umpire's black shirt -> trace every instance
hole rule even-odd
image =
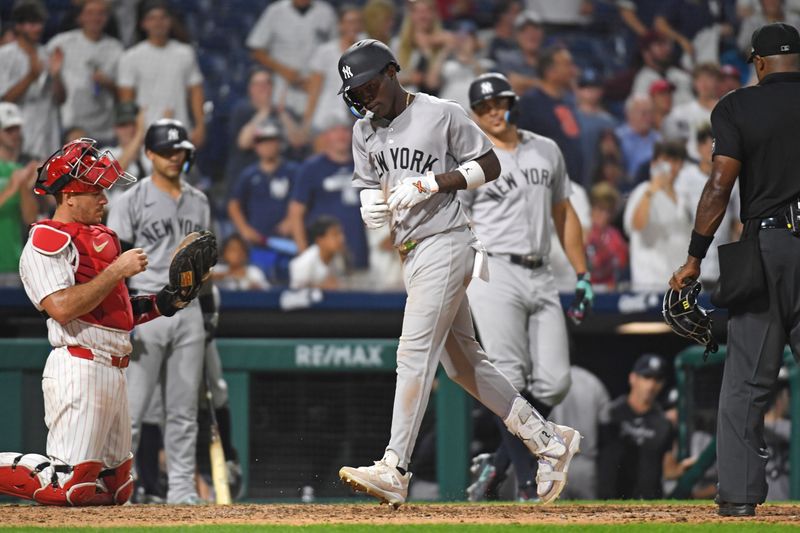
[[[742,221],[779,215],[793,198],[800,196],[800,72],[770,73],[758,85],[735,90],[723,97],[712,111],[711,119],[714,138],[713,155],[729,156],[743,163],[739,178]]]

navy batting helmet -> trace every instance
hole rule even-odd
[[[510,98],[510,107],[514,106],[518,100],[518,96],[513,90],[509,81],[503,74],[495,72],[491,72],[483,74],[475,79],[470,85],[469,90],[469,95],[470,107],[474,108],[479,103],[482,101],[495,98]]]
[[[188,140],[188,133],[186,129],[180,121],[173,119],[162,118],[151,124],[145,135],[144,143],[145,149],[158,153],[161,153],[168,150],[183,149],[187,150],[187,164],[184,169],[184,172],[188,171],[194,158],[195,148],[194,144]]]
[[[343,83],[338,93],[343,95],[345,102],[354,114],[361,119],[364,115],[363,106],[353,99],[349,91],[366,83],[381,73],[391,64],[399,71],[400,67],[398,62],[391,50],[383,43],[374,39],[364,39],[355,43],[343,53],[338,62],[338,71]]]

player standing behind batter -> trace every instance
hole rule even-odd
[[[472,283],[468,290],[470,306],[482,343],[494,364],[545,418],[566,395],[570,386],[570,367],[566,324],[554,278],[547,262],[550,251],[550,217],[569,261],[578,274],[575,304],[570,308],[578,322],[593,298],[584,250],[581,224],[569,200],[571,190],[562,153],[553,140],[516,127],[510,118],[518,99],[506,77],[498,73],[486,73],[474,80],[469,88],[470,105],[478,125],[494,144],[494,151],[500,162],[500,177],[484,187],[460,192],[459,197],[471,216],[473,232],[488,249],[491,283]],[[525,445],[508,432],[498,417],[503,443],[516,471],[520,498],[527,500],[536,497],[533,487],[534,463]],[[496,473],[505,472],[506,463]]]
[[[396,507],[406,500],[411,473],[407,471],[440,359],[448,375],[489,409],[540,458],[538,494],[544,503],[554,500],[564,488],[569,463],[579,447],[579,432],[544,420],[490,361],[476,340],[465,290],[473,276],[486,278],[485,251],[468,227],[468,220],[455,196],[458,189],[473,189],[498,177],[500,167],[491,143],[458,104],[420,93],[412,94],[405,91],[396,78],[400,67],[391,51],[382,43],[370,39],[357,42],[338,60],[344,99],[355,113],[371,115],[356,122],[353,135],[354,170],[353,185],[361,189],[362,217],[370,229],[390,223],[394,241],[403,261],[404,280],[408,295],[397,355],[397,378],[390,439],[383,458],[370,467],[342,467],[339,476],[353,487]]]
[[[193,302],[180,314],[169,319],[164,318],[134,330],[134,349],[128,375],[129,399],[132,423],[132,449],[137,450],[142,421],[156,386],[160,380],[165,414],[164,440],[168,478],[167,503],[198,503],[195,481],[198,393],[202,375],[205,334],[200,304]],[[204,194],[181,179],[182,173],[189,168],[195,150],[185,128],[178,120],[162,119],[151,124],[145,136],[146,155],[153,165],[153,175],[142,180],[118,199],[110,213],[108,223],[117,233],[124,246],[144,248],[150,259],[150,266],[146,274],[130,281],[130,288],[140,294],[153,294],[167,279],[172,254],[186,234],[210,227],[210,212],[208,200]]]
[[[48,339],[53,348],[45,365],[42,382],[47,429],[47,455],[0,452],[0,492],[50,505],[106,505],[127,503],[132,491],[130,440],[130,422],[124,370],[128,365],[131,350],[130,331],[133,327],[159,316],[159,307],[166,315],[178,311],[160,285],[151,296],[130,298],[124,280],[144,271],[149,262],[141,247],[121,253],[120,244],[114,232],[100,224],[107,201],[104,191],[110,189],[117,180],[135,181],[108,152],[99,152],[94,148],[95,140],[83,138],[66,144],[41,167],[34,191],[39,195],[54,194],[57,205],[53,219],[33,224],[20,260],[20,275],[27,294],[37,309],[47,316]]]

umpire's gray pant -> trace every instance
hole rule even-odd
[[[723,501],[737,503],[764,503],[767,493],[765,470],[767,460],[763,432],[766,405],[781,366],[784,347],[788,341],[796,357],[800,350],[800,239],[783,229],[769,229],[760,231],[760,244],[766,278],[768,302],[754,302],[742,310],[731,310],[728,325],[728,351],[725,363],[718,415],[718,436],[719,498]]]

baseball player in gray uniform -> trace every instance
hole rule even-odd
[[[487,73],[474,80],[469,89],[469,98],[476,122],[494,144],[494,151],[500,162],[500,178],[480,188],[460,192],[459,197],[471,218],[473,231],[488,250],[491,281],[471,283],[468,290],[471,309],[482,343],[494,364],[545,418],[566,395],[570,386],[570,366],[566,325],[555,281],[548,262],[553,227],[578,277],[577,297],[570,314],[578,322],[593,298],[584,249],[581,224],[569,200],[572,191],[561,151],[553,140],[515,127],[512,116],[518,99],[506,77],[498,73]],[[509,433],[498,419],[505,450],[495,457],[509,457],[515,468],[520,499],[528,500],[536,497],[533,480],[535,465],[526,447]],[[479,481],[492,478],[481,472],[477,483],[470,488],[470,499],[478,499],[474,489],[487,486]],[[494,465],[499,476],[505,472],[508,463]]]
[[[195,300],[181,313],[169,318],[160,318],[133,330],[133,352],[128,373],[129,404],[132,422],[132,450],[138,449],[141,424],[156,386],[160,381],[165,416],[164,437],[168,476],[167,503],[196,503],[198,499],[195,482],[198,395],[202,374],[205,345],[205,332],[199,303]],[[153,164],[153,173],[120,196],[109,215],[108,225],[116,231],[123,244],[144,249],[150,259],[150,268],[129,285],[138,294],[153,294],[167,279],[172,254],[185,235],[210,227],[210,208],[205,194],[186,183],[180,176],[189,166],[195,150],[185,128],[178,120],[162,119],[151,124],[145,136],[146,155]]]
[[[409,465],[438,364],[440,360],[451,378],[503,420],[507,428],[524,442],[528,450],[539,458],[537,494],[544,503],[555,500],[564,487],[569,464],[579,447],[580,437],[578,431],[546,421],[518,392],[511,382],[491,363],[475,338],[466,290],[472,277],[487,277],[485,251],[470,229],[455,192],[459,189],[473,189],[498,177],[501,167],[489,141],[458,104],[420,93],[410,94],[396,80],[400,67],[390,49],[378,41],[369,39],[357,42],[340,57],[338,68],[343,82],[341,92],[353,111],[363,117],[354,124],[353,142],[354,166],[353,185],[361,190],[362,216],[368,228],[390,224],[394,243],[402,257],[404,281],[408,293],[397,355],[397,378],[390,440],[383,457],[372,466],[340,468],[339,476],[357,491],[365,492],[395,507],[406,501],[410,476]]]

